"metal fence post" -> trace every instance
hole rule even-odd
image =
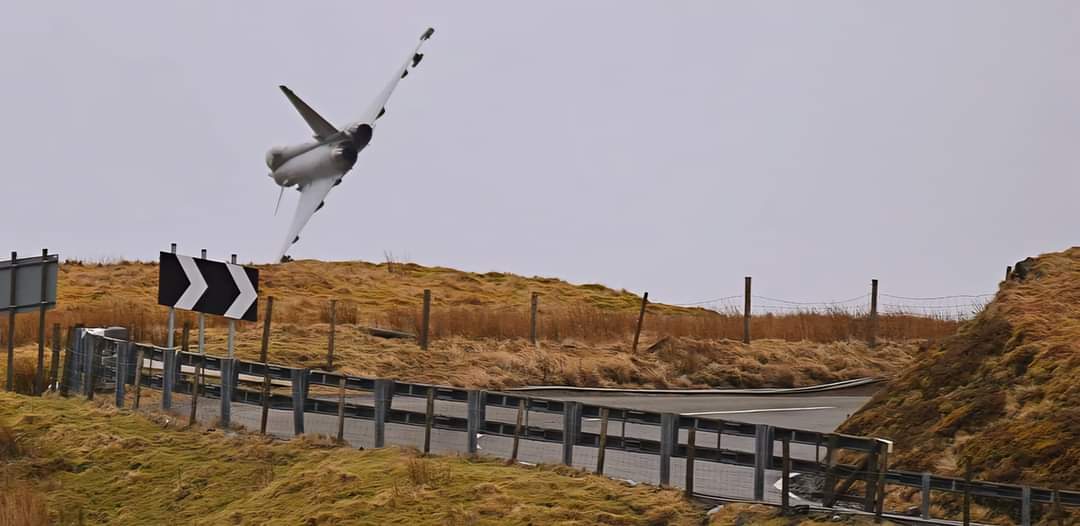
[[[921,496],[920,515],[922,519],[930,519],[931,493],[931,474],[923,472],[921,476]]]
[[[671,413],[661,413],[660,446],[659,471],[660,485],[666,487],[670,485],[670,470],[671,458],[674,452],[678,439],[678,431],[679,425],[678,421],[679,415]]]
[[[309,369],[296,368],[291,370],[292,398],[292,404],[294,431],[294,435],[302,435],[305,431],[304,425],[305,403],[308,392]]]
[[[563,441],[562,464],[569,466],[573,466],[573,459],[574,447],[580,434],[581,426],[581,410],[582,406],[580,402],[564,402],[563,417]]]
[[[219,421],[222,428],[229,428],[231,424],[231,406],[233,394],[237,381],[237,374],[236,359],[230,358],[220,360],[220,414]]]
[[[692,497],[694,492],[695,473],[694,469],[696,450],[696,429],[698,425],[698,420],[694,418],[687,430],[687,446],[685,466],[685,485],[684,490],[687,497]]]
[[[755,446],[754,469],[754,479],[753,484],[754,500],[759,501],[763,501],[765,492],[765,472],[771,462],[771,446],[772,439],[770,426],[765,424],[757,424],[755,427]]]
[[[1021,526],[1031,526],[1031,488],[1028,486],[1023,486],[1022,489],[1021,516]]]
[[[385,428],[387,417],[391,408],[394,384],[393,380],[380,379],[375,380],[374,389],[374,447],[379,448],[385,447]]]
[[[172,396],[176,381],[177,371],[177,351],[170,348],[162,351],[163,367],[163,374],[161,406],[163,410],[170,410],[172,407]]]
[[[84,394],[88,400],[93,400],[94,394],[94,385],[95,381],[94,374],[94,364],[97,353],[97,341],[90,338],[89,342],[84,341],[83,346],[86,359],[85,365],[84,386]]]
[[[436,393],[436,387],[430,385],[427,390],[425,414],[425,421],[423,453],[426,455],[430,453],[431,449],[431,433],[433,424]]]
[[[68,344],[65,348],[64,353],[64,359],[58,388],[59,392],[62,397],[68,397],[75,370],[74,365],[75,346],[77,343],[76,335],[79,329],[76,327],[69,329]]]
[[[475,455],[479,449],[478,444],[479,432],[482,430],[485,417],[484,411],[485,399],[484,392],[477,390],[470,390],[467,394],[467,453],[470,455]]]
[[[115,405],[118,409],[124,407],[125,391],[125,386],[127,379],[127,362],[129,361],[130,349],[130,343],[115,343],[116,351],[115,355],[116,359],[115,376]]]
[[[58,371],[60,358],[61,338],[60,323],[54,323],[52,333],[52,347],[51,362],[49,384],[49,389],[54,392],[58,391]]]

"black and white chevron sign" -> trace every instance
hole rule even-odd
[[[158,304],[180,309],[219,315],[238,320],[257,321],[258,269],[165,252],[160,252]]]

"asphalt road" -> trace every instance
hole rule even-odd
[[[537,397],[656,412],[672,412],[711,418],[830,432],[870,398],[873,388],[862,387],[840,391],[794,395],[641,395],[545,391]],[[753,494],[751,468],[699,461],[695,467],[695,487],[698,492],[736,498],[750,498]],[[637,482],[658,483],[659,462],[656,456],[608,450],[605,473],[615,478]],[[518,459],[527,463],[556,463],[561,462],[561,444],[522,441]],[[432,448],[435,453],[451,454],[465,452],[466,433],[435,429],[432,434]],[[386,444],[423,447],[423,431],[421,427],[387,424]],[[374,447],[373,422],[347,418],[345,428],[345,439],[355,447]],[[715,447],[719,438],[724,449],[753,451],[753,439],[703,432],[698,432],[697,444]],[[659,440],[659,427],[611,420],[608,433]],[[504,437],[480,435],[478,442],[481,454],[509,458],[512,440]],[[251,430],[258,430],[261,409],[256,406],[234,403],[232,407],[233,422]],[[337,429],[336,416],[309,414],[305,416],[305,432],[334,436]],[[268,431],[284,439],[293,435],[293,417],[291,411],[270,411]],[[529,425],[557,429],[562,428],[562,416],[531,410],[526,417]],[[590,471],[595,469],[596,453],[594,448],[576,446],[573,465]],[[200,399],[199,420],[212,423],[218,416],[219,400]],[[423,412],[426,402],[422,398],[396,397],[391,401],[394,408]],[[436,414],[464,417],[466,410],[464,403],[437,401]],[[792,455],[804,459],[822,458],[825,451],[812,445],[792,444]],[[515,422],[516,410],[488,406],[486,413],[487,420]],[[685,481],[684,459],[672,458],[671,482],[681,487]],[[766,499],[779,501],[779,493],[773,485],[779,478],[779,472],[768,471]],[[181,415],[188,414],[187,396],[175,395],[174,408]],[[349,395],[350,404],[371,404],[371,395]],[[599,432],[599,421],[587,418],[582,425],[583,431]],[[685,430],[680,438],[686,440]]]

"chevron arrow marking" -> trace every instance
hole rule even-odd
[[[175,304],[175,308],[187,310],[191,310],[197,302],[208,289],[208,285],[195,263],[193,258],[189,256],[177,255],[176,257],[189,282],[189,286]]]
[[[224,314],[225,317],[241,320],[250,307],[257,299],[257,294],[254,287],[242,266],[231,264],[226,264],[228,270],[236,284],[239,290],[239,294],[228,309]]]

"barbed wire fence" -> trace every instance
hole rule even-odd
[[[961,294],[927,297],[907,296],[882,292],[878,294],[877,315],[907,315],[961,321],[972,318],[994,298],[994,293],[972,294]],[[867,316],[871,310],[871,293],[840,300],[810,301],[786,299],[760,295],[751,295],[751,315],[839,314],[853,316]],[[671,303],[680,307],[701,308],[728,315],[744,315],[746,297],[742,293],[686,303]]]

